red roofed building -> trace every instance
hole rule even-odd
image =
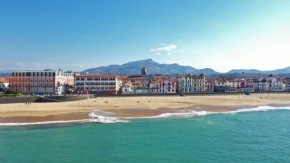
[[[206,80],[205,83],[205,92],[214,92],[214,81],[212,80]]]
[[[0,78],[0,93],[1,91],[6,92],[8,89],[9,83],[9,79],[5,78]]]
[[[124,81],[123,79],[122,84],[122,94],[134,94],[135,92],[134,91],[134,87],[133,87],[131,82],[129,81]]]
[[[176,80],[167,80],[161,81],[163,80],[157,80],[159,81],[151,82],[150,85],[150,92],[153,93],[176,93],[176,87],[177,85]]]
[[[121,84],[116,75],[76,75],[75,78],[75,86],[74,84],[75,93],[82,94],[117,94],[119,90]]]
[[[226,79],[219,79],[215,80],[215,86],[214,91],[217,92],[238,92],[240,90],[242,81],[238,79],[232,79],[228,78]]]
[[[242,92],[254,92],[254,88],[255,84],[252,80],[245,80],[243,81],[242,82],[242,89],[241,87]]]

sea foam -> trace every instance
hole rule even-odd
[[[92,111],[89,115],[92,119],[93,117],[94,122],[107,123],[114,123],[121,122],[126,123],[124,122],[129,122],[129,120],[127,120],[120,118],[114,117],[110,117],[102,115],[98,115],[93,112]]]
[[[171,118],[188,118],[197,116],[201,116],[205,115],[212,114],[212,112],[202,111],[197,111],[191,110],[193,111],[178,113],[163,113],[159,115],[146,117],[130,117],[127,119],[141,119],[145,118],[143,119],[154,118],[160,119]]]
[[[259,106],[255,108],[249,108],[239,109],[236,111],[224,112],[227,113],[234,113],[249,112],[253,112],[264,111],[279,110],[290,110],[290,106],[278,107],[269,106],[265,105],[267,106]]]

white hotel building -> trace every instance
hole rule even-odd
[[[75,93],[82,94],[117,94],[120,88],[120,86],[122,82],[119,80],[118,80],[117,76],[111,75],[76,75],[75,78],[75,86],[74,84]]]
[[[178,77],[178,84],[179,92],[182,93],[191,93],[204,92],[205,90],[205,76],[203,74],[199,75],[193,75],[187,74],[189,75],[183,75],[185,76]]]

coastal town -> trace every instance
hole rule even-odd
[[[203,74],[189,74],[173,76],[167,75],[155,75],[147,74],[147,70],[144,66],[140,72],[141,73],[127,76],[122,75],[100,74],[79,74],[78,72],[48,69],[40,71],[31,70],[27,71],[19,71],[11,72],[8,78],[0,78],[0,92],[5,93],[22,93],[26,95],[41,95],[45,94],[50,95],[83,94],[93,94],[97,95],[110,94],[177,94],[200,93],[205,93],[224,92],[228,93],[235,92],[247,92],[245,93],[257,92],[290,91],[290,78],[281,78],[273,74],[269,75],[264,78],[225,78],[209,79]]]

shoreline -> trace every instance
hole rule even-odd
[[[65,121],[90,119],[89,114],[94,111],[99,115],[114,117],[144,117],[157,116],[164,113],[186,113],[190,111],[224,112],[236,111],[238,109],[253,108],[266,105],[276,107],[290,106],[290,94],[257,94],[248,96],[244,95],[211,96],[195,96],[173,97],[110,97],[96,98],[78,101],[51,103],[38,103],[26,104],[22,103],[14,104],[0,104],[0,123],[27,123],[34,122],[57,121]]]
[[[132,109],[110,110],[105,111],[101,110],[97,110],[90,112],[76,112],[67,114],[63,114],[43,116],[24,116],[4,117],[0,117],[0,123],[33,123],[42,122],[65,121],[78,121],[91,119],[93,118],[88,115],[93,112],[97,115],[109,117],[114,118],[145,118],[158,116],[162,114],[168,114],[183,113],[187,114],[188,113],[192,113],[193,111],[197,112],[218,113],[222,113],[233,112],[237,111],[241,109],[250,109],[248,110],[254,109],[261,106],[245,105],[241,105],[239,106],[200,106],[187,108],[169,109],[162,108],[153,110],[151,109]],[[290,107],[290,104],[268,104],[262,106],[279,107]]]

